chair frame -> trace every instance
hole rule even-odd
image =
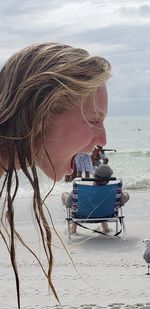
[[[87,224],[94,223],[109,222],[113,222],[116,224],[115,235],[113,236],[119,236],[117,235],[121,233],[118,231],[119,227],[119,222],[121,226],[121,231],[123,234],[122,238],[125,242],[127,239],[127,235],[123,211],[123,207],[120,205],[118,206],[117,215],[114,211],[114,214],[109,217],[98,217],[92,218],[84,217],[80,218],[76,216],[79,210],[80,206],[78,205],[77,204],[78,210],[75,217],[73,214],[73,208],[71,207],[66,208],[66,223],[68,238],[69,242],[71,239],[71,224],[73,223],[77,223],[75,224],[80,225],[82,223]],[[95,178],[75,178],[74,181],[73,186],[76,184],[81,184],[84,186],[88,186],[90,181],[91,182],[92,182],[96,180]],[[122,179],[120,178],[112,177],[111,179],[110,177],[108,184],[102,186],[109,186],[110,182],[111,184],[120,184],[122,190]],[[109,235],[101,232],[97,233],[103,234],[108,236]],[[96,186],[98,187],[102,187],[101,184],[100,186]],[[100,198],[100,202],[103,203],[103,200],[102,202]],[[83,226],[83,227],[88,229],[88,228]],[[107,180],[105,179],[103,178],[103,180]],[[116,190],[114,194],[116,194]],[[92,231],[96,231],[94,230],[92,229]]]

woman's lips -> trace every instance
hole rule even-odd
[[[72,169],[74,169],[74,165],[75,157],[77,155],[74,155],[71,160],[71,164],[70,164]]]

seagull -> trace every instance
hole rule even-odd
[[[148,270],[147,275],[150,275],[149,268],[150,270],[150,240],[149,239],[146,239],[142,241],[145,243],[145,249],[143,255],[144,260],[147,262],[148,266]]]

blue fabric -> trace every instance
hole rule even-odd
[[[75,183],[73,189],[73,216],[80,219],[89,218],[110,218],[114,217],[118,215],[118,210],[120,206],[120,201],[122,189],[122,184],[120,181],[119,183],[115,183],[111,184],[97,186],[91,185],[79,184]]]

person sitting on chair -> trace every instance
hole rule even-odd
[[[94,180],[93,185],[103,185],[108,183],[113,173],[113,171],[108,164],[100,164],[94,173],[95,182]],[[62,203],[67,207],[72,207],[73,195],[73,191],[69,192],[71,193],[65,192],[63,193],[61,199],[62,197]],[[102,232],[105,233],[109,233],[111,230],[108,225],[109,224],[105,221],[101,223],[102,227]],[[125,193],[122,193],[122,203],[126,203],[129,199],[129,195],[127,192],[123,192]],[[76,234],[77,226],[77,224],[76,223],[72,223],[71,232],[71,234]],[[99,179],[103,177],[106,180]]]
[[[100,164],[97,168],[95,172],[94,171],[94,176],[96,180],[94,182],[95,185],[103,185],[108,183],[113,173],[113,171],[108,164]],[[128,202],[128,201],[130,197],[127,191],[122,191],[121,195],[120,204],[122,206],[124,206],[125,203]],[[107,222],[103,222],[102,225],[103,231],[106,233],[108,233],[112,230],[109,227]],[[101,179],[102,177],[107,179],[103,180]],[[99,228],[100,227],[96,228],[99,229]]]

